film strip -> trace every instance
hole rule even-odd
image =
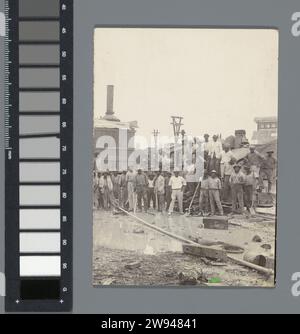
[[[70,311],[72,306],[72,207],[73,129],[73,0],[6,0],[6,9],[7,30],[6,37],[6,108],[5,112],[6,184],[6,200],[5,209],[6,231],[5,235],[6,243],[5,269],[6,273],[6,311],[20,312],[29,311],[51,312]]]

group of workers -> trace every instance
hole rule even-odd
[[[112,209],[120,207],[130,211],[143,210],[147,212],[151,207],[159,212],[165,211],[172,215],[176,202],[179,214],[184,213],[183,201],[185,189],[194,189],[191,191],[199,194],[199,215],[224,215],[222,202],[231,202],[233,214],[242,214],[246,208],[249,213],[255,204],[255,193],[264,189],[264,180],[267,180],[267,192],[271,191],[276,165],[276,161],[271,150],[264,156],[256,151],[254,146],[249,146],[249,153],[241,160],[237,161],[229,145],[223,144],[218,140],[218,136],[213,136],[213,141],[209,141],[206,134],[204,145],[204,174],[197,183],[189,187],[188,180],[184,173],[175,168],[173,173],[160,171],[155,172],[144,172],[139,168],[136,173],[131,167],[128,171],[118,172],[94,172],[94,208]]]
[[[144,172],[140,169],[136,172],[129,168],[128,171],[110,173],[108,170],[102,173],[94,173],[94,206],[97,208],[109,209],[117,207],[125,208],[129,211],[142,210],[146,212],[150,208],[156,209],[160,212],[166,210],[171,213],[173,211],[176,199],[177,199],[180,213],[183,213],[183,194],[186,183],[185,178],[179,175],[179,171],[175,170],[174,173],[159,171],[155,173],[151,172]]]

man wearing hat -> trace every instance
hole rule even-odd
[[[169,209],[172,198],[171,199],[172,191],[171,186],[169,186],[169,182],[172,175],[170,172],[166,171],[164,174],[165,188],[165,193],[164,191],[165,197],[166,206],[165,207],[166,211],[170,210]]]
[[[211,209],[211,214],[215,216],[215,205],[217,205],[220,215],[223,215],[223,209],[220,198],[220,192],[222,188],[221,182],[219,178],[218,179],[216,170],[212,170],[208,179],[208,185],[209,197]]]
[[[127,171],[125,170],[124,169],[121,175],[120,176],[119,181],[120,193],[119,200],[119,204],[123,209],[125,206],[125,204],[127,200],[127,186],[126,177]]]
[[[140,211],[142,211],[142,201],[143,199],[144,211],[147,212],[148,206],[148,199],[147,194],[148,180],[147,176],[142,172],[142,169],[138,169],[138,172],[136,176],[135,177],[135,189],[137,196],[137,204]]]
[[[260,174],[260,178],[263,182],[264,179],[267,179],[268,183],[268,193],[270,193],[274,176],[274,171],[276,167],[276,160],[273,156],[274,151],[270,150],[266,152],[268,153],[267,154],[266,158],[264,158],[261,165]]]
[[[101,177],[99,181],[99,187],[101,191],[103,198],[103,205],[105,210],[109,209],[110,208],[111,209],[116,205],[115,200],[113,193],[113,185],[109,171],[105,171]]]
[[[155,186],[156,178],[155,180],[155,176],[153,173],[149,173],[151,174],[148,174],[148,183],[147,190],[148,204],[148,208],[152,207],[151,206],[151,202],[152,200],[153,208],[154,209],[155,209],[157,204],[156,201]]]
[[[222,151],[222,145],[221,141],[218,140],[218,135],[214,135],[213,137],[213,141],[210,143],[209,150],[209,171],[216,170],[217,175],[220,175],[220,162]]]
[[[246,162],[250,167],[251,171],[253,171],[256,179],[260,178],[259,177],[260,167],[264,157],[255,150],[255,146],[251,145],[249,148],[250,151],[245,158]]]
[[[223,182],[222,200],[227,202],[231,200],[230,195],[231,195],[230,190],[229,178],[233,171],[233,165],[235,164],[236,160],[232,152],[229,144],[225,143],[224,146],[224,150],[222,153],[221,158],[220,169],[221,175],[221,179]]]
[[[199,211],[202,216],[207,215],[209,212],[209,207],[210,203],[209,196],[209,183],[208,185],[209,180],[209,176],[206,169],[205,171],[204,169],[203,178],[201,182],[200,192],[199,203]]]
[[[177,199],[180,213],[183,214],[183,192],[186,185],[186,180],[181,176],[179,176],[179,169],[175,167],[174,174],[170,179],[169,184],[171,188],[172,192],[171,199],[172,199],[169,207],[169,211],[168,214],[171,215],[173,211],[176,199]]]
[[[126,175],[126,176],[127,192],[129,208],[129,211],[133,211],[134,209],[134,198],[135,182],[135,178],[136,174],[130,166]]]
[[[245,165],[244,168],[245,174],[244,193],[244,203],[248,212],[251,212],[251,208],[253,207],[253,194],[255,189],[256,183],[256,179],[254,175],[254,172],[250,170],[250,166]]]
[[[157,203],[158,211],[161,212],[162,212],[164,208],[165,196],[165,180],[163,176],[161,171],[157,171],[157,176],[155,180],[155,193],[157,197]]]
[[[205,133],[207,134],[204,134],[204,141],[203,145],[204,157],[205,162],[208,163],[208,158],[210,149],[209,134]],[[204,167],[207,168],[207,166]]]
[[[233,166],[233,171],[230,177],[229,181],[231,186],[232,194],[232,213],[242,214],[244,209],[243,188],[243,186],[245,182],[245,176],[243,172],[242,174],[241,167],[238,163]]]

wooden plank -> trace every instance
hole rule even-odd
[[[203,219],[203,222],[204,228],[209,229],[215,229],[224,230],[228,230],[228,219],[227,217],[219,216],[212,216],[208,217],[204,217]]]
[[[208,246],[198,245],[184,244],[182,245],[183,251],[184,253],[193,255],[201,257],[204,257],[216,260],[226,261],[227,259],[227,255],[225,251],[219,248]]]

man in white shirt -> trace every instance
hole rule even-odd
[[[183,192],[186,185],[186,180],[181,176],[179,176],[179,172],[178,170],[174,170],[174,175],[170,178],[169,185],[171,187],[172,193],[171,197],[172,199],[169,209],[169,213],[167,214],[171,215],[173,211],[175,202],[177,198],[180,213],[183,214]]]
[[[216,135],[213,136],[213,140],[210,144],[209,149],[209,171],[216,170],[218,176],[219,174],[220,176],[220,162],[222,151],[222,143],[218,140],[218,136]]]
[[[148,208],[150,208],[151,204],[151,200],[153,204],[153,209],[157,208],[156,207],[156,198],[154,189],[155,187],[155,181],[154,176],[153,174],[149,174],[148,179],[147,195],[148,197]]]
[[[129,167],[126,175],[126,179],[125,180],[127,184],[128,200],[129,206],[129,210],[127,211],[133,211],[134,209],[134,200],[135,182],[135,178],[136,174],[133,170],[133,169]]]
[[[155,181],[155,192],[157,196],[157,200],[158,210],[160,212],[162,212],[164,208],[165,196],[165,180],[160,170],[157,175],[157,177]]]

